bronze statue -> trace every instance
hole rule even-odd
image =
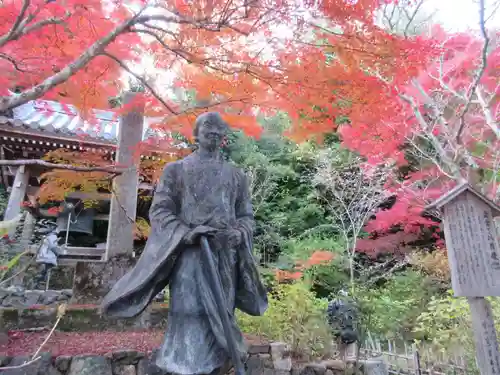
[[[101,308],[103,313],[115,317],[134,317],[141,313],[156,295],[168,284],[170,293],[169,310],[166,336],[156,359],[156,365],[169,373],[185,375],[221,373],[229,369],[230,357],[221,319],[215,303],[214,292],[210,286],[207,265],[200,256],[200,236],[207,236],[227,306],[227,312],[238,351],[242,359],[246,359],[246,348],[243,337],[235,322],[235,307],[250,315],[262,315],[267,307],[267,292],[261,280],[252,252],[253,229],[254,223],[251,200],[247,178],[244,172],[223,159],[219,149],[228,131],[228,126],[217,112],[200,114],[195,123],[194,135],[199,148],[184,159],[167,164],[158,185],[150,211],[151,233],[143,253],[134,268],[115,284],[113,288],[104,299]]]

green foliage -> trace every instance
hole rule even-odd
[[[368,288],[361,286],[358,289],[356,297],[361,307],[363,324],[364,328],[373,334],[393,338],[402,338],[411,339],[411,333],[418,317],[419,313],[425,309],[432,295],[436,293],[438,289],[432,282],[421,273],[413,270],[409,270],[400,273],[392,277],[381,288]]]
[[[333,260],[329,265],[316,265],[312,267],[305,272],[306,277],[310,278],[312,285],[311,289],[319,298],[330,298],[337,295],[341,289],[348,289],[350,281],[348,264],[344,258],[338,257]]]
[[[285,116],[278,115],[272,118],[260,120],[265,131],[259,140],[245,136],[242,132],[233,132],[230,136],[225,152],[232,161],[246,170],[252,179],[251,187],[252,197],[256,222],[255,247],[264,262],[275,261],[288,240],[302,234],[307,231],[324,225],[328,223],[326,210],[316,194],[310,177],[314,171],[315,163],[315,145],[308,143],[298,145],[285,138],[282,133],[287,126],[288,120]]]
[[[427,307],[418,317],[414,331],[421,343],[431,347],[433,351],[445,353],[458,353],[465,356],[469,366],[469,372],[472,374],[479,374],[476,364],[475,357],[475,349],[470,311],[467,299],[462,297],[457,298],[453,296],[453,291],[449,290],[444,296],[433,296]],[[500,329],[500,302],[499,298],[487,297],[490,302],[497,331]]]
[[[326,322],[325,313],[328,304],[327,300],[317,298],[306,282],[298,282],[291,284],[285,284],[276,285],[269,297],[269,308],[262,317],[254,317],[238,312],[238,323],[245,333],[262,336],[270,340],[282,341],[290,344],[294,354],[309,357],[321,357],[331,352],[332,338],[329,327]]]
[[[457,352],[465,354],[466,357],[471,365],[475,365],[475,350],[470,311],[467,299],[463,297],[454,298],[453,293],[450,289],[445,296],[433,296],[426,309],[419,315],[414,331],[418,335],[420,340],[425,340],[426,344],[431,346],[434,351],[439,351],[445,353]],[[500,329],[500,302],[499,298],[487,297],[490,302],[497,331]]]
[[[433,296],[430,301],[426,310],[419,315],[414,331],[423,339],[430,342],[440,350],[447,350],[454,347],[472,347],[470,312],[466,298],[454,298],[451,290],[446,296]],[[500,305],[496,302],[497,312]]]
[[[227,158],[244,169],[250,177],[252,198],[256,223],[254,246],[261,262],[261,272],[267,286],[272,290],[269,309],[263,317],[250,317],[238,312],[238,320],[245,332],[287,342],[293,346],[294,351],[312,356],[323,355],[331,344],[330,331],[324,319],[327,299],[337,295],[340,289],[347,290],[350,283],[349,265],[345,253],[346,246],[339,238],[332,212],[336,211],[332,201],[329,207],[321,196],[320,186],[315,186],[313,180],[320,150],[326,148],[333,168],[340,169],[353,163],[355,154],[340,146],[339,137],[334,133],[325,135],[322,148],[313,142],[294,143],[282,135],[291,123],[285,115],[279,114],[271,118],[259,119],[264,131],[259,139],[251,138],[238,131],[231,133],[223,152]],[[440,321],[439,326],[430,325],[427,329],[435,332],[424,332],[424,319],[431,314],[432,301],[449,302],[441,299],[440,294],[448,287],[447,266],[439,256],[423,256],[415,258],[406,270],[391,276],[393,266],[388,257],[380,260],[359,256],[355,257],[356,300],[361,310],[360,314],[362,329],[370,331],[372,335],[408,339],[427,337],[446,341],[453,332],[441,332],[450,324],[456,329],[452,318],[444,316],[432,322]],[[275,268],[295,272],[297,263],[307,261],[315,251],[326,251],[338,254],[329,265],[309,265],[303,271],[303,276],[309,283],[299,282],[288,285],[275,285]],[[369,282],[374,278],[379,278],[377,285],[365,285],[364,281]],[[344,122],[349,120],[339,118],[337,122]],[[386,262],[389,266],[380,268]],[[370,271],[366,277],[364,270]]]
[[[294,260],[306,260],[316,251],[331,251],[341,255],[344,247],[342,242],[333,237],[327,238],[323,238],[319,236],[309,236],[305,238],[288,238],[283,244],[283,248],[282,253],[288,256]]]
[[[2,281],[8,273],[14,269],[19,263],[22,257],[28,254],[26,253],[28,252],[24,252],[16,255],[12,258],[8,260],[3,260],[1,256],[0,259],[0,281]]]

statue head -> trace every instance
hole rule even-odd
[[[228,125],[222,118],[218,112],[206,112],[197,117],[195,122],[193,134],[195,139],[198,143],[200,148],[210,150],[214,150],[222,145],[222,143],[226,136],[229,129]]]

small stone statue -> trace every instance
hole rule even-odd
[[[359,341],[358,322],[358,309],[354,301],[349,301],[347,298],[347,293],[341,291],[342,298],[337,298],[329,302],[327,310],[327,321],[335,337],[344,345],[349,345]]]
[[[181,160],[167,164],[161,178],[150,209],[151,233],[144,251],[133,269],[115,284],[113,288],[103,300],[101,308],[103,313],[115,317],[134,317],[141,313],[161,290],[169,284],[169,312],[166,336],[156,358],[156,365],[169,373],[187,375],[224,373],[230,369],[229,350],[208,278],[207,265],[202,262],[199,236],[207,236],[227,303],[227,310],[242,361],[246,359],[246,348],[242,334],[237,326],[234,313],[236,307],[250,315],[262,315],[267,308],[267,292],[261,280],[252,252],[254,221],[248,183],[245,173],[223,159],[220,150],[229,128],[218,113],[211,112],[200,115],[195,122],[194,135],[199,147],[195,152]]]

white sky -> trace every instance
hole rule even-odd
[[[457,30],[477,29],[479,21],[479,11],[478,0],[426,0],[424,6],[425,10],[431,13],[436,9],[436,20],[439,20],[447,29],[459,31]],[[489,29],[496,27],[500,29],[500,8],[487,22],[486,24]],[[486,0],[486,17],[490,16],[494,8],[500,4],[500,0]]]

